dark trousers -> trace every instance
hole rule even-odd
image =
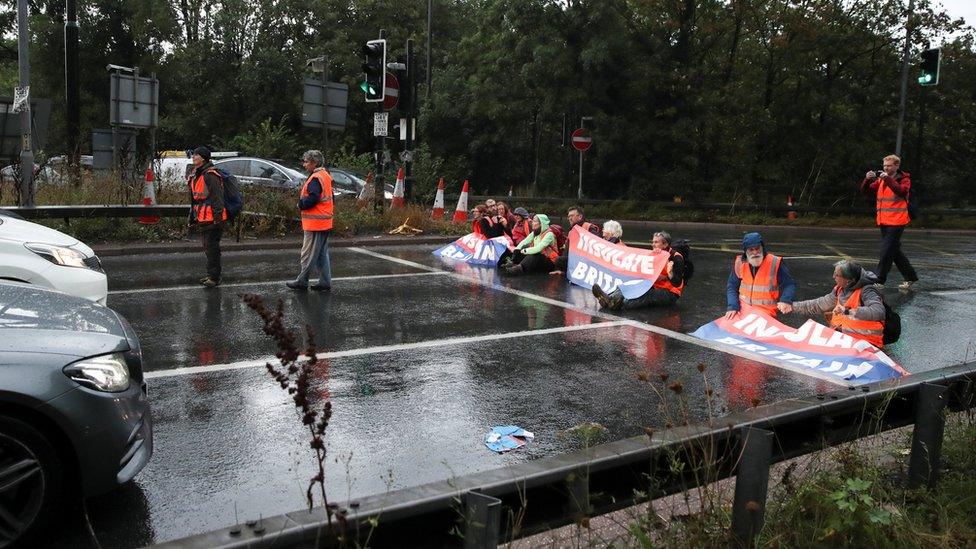
[[[880,229],[882,236],[881,252],[876,271],[879,283],[885,283],[893,262],[906,281],[914,282],[918,280],[918,275],[901,249],[900,241],[905,226],[887,226],[881,225]]]
[[[663,288],[653,288],[640,297],[633,299],[628,299],[624,298],[622,308],[627,309],[634,309],[643,307],[664,306],[670,306],[677,302],[679,296],[672,292]],[[613,298],[613,294],[620,293],[619,288],[611,294]]]
[[[554,266],[552,261],[540,253],[526,255],[517,250],[513,255],[513,261],[522,267],[521,269],[524,274],[539,273],[547,273],[553,270]]]
[[[568,270],[568,255],[563,255],[556,258],[555,264],[555,270],[563,271],[564,272]]]
[[[213,279],[219,281],[221,277],[221,257],[220,242],[223,230],[223,226],[217,226],[201,231],[201,239],[207,259],[207,275]]]

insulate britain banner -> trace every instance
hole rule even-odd
[[[626,299],[635,299],[649,291],[667,264],[670,254],[661,251],[639,249],[611,243],[577,226],[570,232],[567,277],[572,283],[588,288],[598,284],[607,294],[619,288]]]
[[[483,236],[471,233],[465,236],[448,245],[433,252],[435,256],[461,261],[476,265],[497,266],[505,251],[515,248],[509,236],[504,236],[488,239]]]
[[[724,316],[701,327],[691,335],[703,339],[734,347],[741,350],[788,364],[791,369],[803,367],[859,384],[901,377],[909,374],[904,369],[893,361],[883,352],[867,342],[854,338],[809,319],[798,329],[784,325],[762,311],[744,305],[739,315],[731,320],[726,320]]]

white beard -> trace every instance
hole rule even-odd
[[[758,256],[751,256],[747,258],[748,263],[752,266],[757,268],[761,265],[763,261],[763,257],[760,255]]]

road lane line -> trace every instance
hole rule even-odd
[[[744,358],[808,376],[842,386],[854,386],[853,382],[842,380],[828,374],[776,361],[770,358],[761,357],[735,348],[704,340],[693,336],[654,325],[592,309],[518,290],[499,284],[494,284],[471,278],[455,273],[448,273],[453,277],[465,282],[471,282],[500,291],[564,308],[578,311],[613,322],[619,322],[691,344]],[[435,269],[428,266],[361,248],[348,248],[356,252],[418,268]]]
[[[401,273],[355,276],[335,277],[331,281],[370,280],[392,278],[424,276],[442,275],[451,274],[444,271],[427,271],[418,273]],[[197,285],[173,286],[168,287],[148,288],[109,291],[108,295],[119,295],[130,294],[151,293],[163,291],[186,290],[198,289],[205,290],[206,288],[199,284]],[[283,280],[245,282],[222,284],[218,287],[236,287],[270,285],[283,284],[295,279],[281,279]]]
[[[964,295],[971,294],[976,294],[976,288],[968,288],[966,289],[946,290],[934,291],[927,292],[933,295],[944,296]]]
[[[460,345],[490,341],[598,329],[621,327],[630,324],[625,320],[620,321],[602,322],[587,324],[492,334],[476,336],[450,338],[409,343],[385,345],[331,352],[323,352],[316,355],[319,359],[330,359],[350,357],[381,353]],[[143,377],[150,379],[188,375],[212,372],[263,367],[267,362],[277,360],[273,355],[264,358],[221,364],[198,366],[146,372]]]
[[[849,260],[853,257],[843,252],[836,247],[832,245],[825,243],[821,243],[822,246],[833,252],[843,258]]]

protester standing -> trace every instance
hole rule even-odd
[[[191,203],[189,222],[190,229],[200,231],[202,243],[207,260],[207,276],[199,280],[208,289],[218,286],[221,281],[221,255],[220,244],[224,223],[228,219],[224,206],[222,183],[211,161],[211,152],[207,147],[201,146],[193,150],[192,155],[193,170],[188,180]]]
[[[307,290],[310,276],[315,269],[319,270],[319,281],[310,288],[317,291],[331,291],[331,268],[328,241],[333,227],[334,207],[332,177],[325,168],[324,154],[317,150],[309,150],[304,153],[302,159],[303,167],[310,173],[300,190],[299,207],[304,235],[301,256],[301,270],[296,280],[285,283],[290,289]]]
[[[868,171],[860,186],[860,192],[876,199],[876,222],[880,229],[882,237],[881,253],[876,270],[878,287],[883,287],[893,263],[896,265],[904,280],[899,286],[899,290],[910,290],[918,280],[917,273],[901,249],[901,238],[905,228],[910,223],[909,208],[909,196],[911,189],[910,174],[900,170],[900,158],[895,155],[888,155],[883,160],[882,172]]]

